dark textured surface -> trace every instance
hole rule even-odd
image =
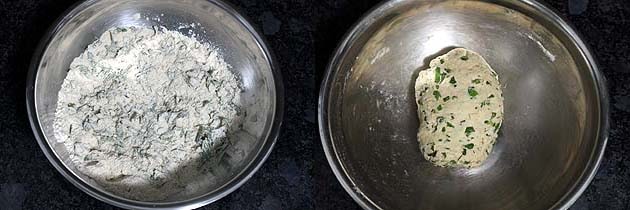
[[[268,160],[252,178],[238,190],[217,202],[206,207],[208,209],[360,209],[340,186],[329,168],[319,141],[316,121],[318,88],[325,66],[337,43],[350,26],[365,12],[379,2],[375,0],[311,0],[277,0],[271,1],[249,0],[228,0],[249,17],[265,36],[278,61],[285,80],[286,92],[285,123],[276,147]],[[30,130],[25,109],[24,87],[28,63],[37,43],[48,27],[61,13],[76,1],[70,0],[0,0],[0,209],[116,209],[87,195],[66,181],[48,162],[39,148]],[[630,134],[630,10],[630,0],[544,0],[548,4],[573,24],[592,48],[602,70],[607,78],[611,99],[611,131],[607,149],[601,167],[592,183],[585,193],[574,205],[572,209],[630,209],[630,143],[627,139]]]

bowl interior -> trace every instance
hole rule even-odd
[[[574,189],[597,152],[601,124],[599,90],[590,65],[572,36],[547,16],[523,3],[490,3],[478,1],[391,1],[377,8],[359,23],[332,64],[324,96],[325,124],[335,158],[347,180],[351,193],[368,206],[389,209],[551,209]],[[417,140],[418,122],[413,88],[418,72],[427,68],[429,61],[455,47],[464,47],[480,53],[498,74],[504,95],[505,118],[494,150],[482,166],[472,169],[453,169],[437,167],[423,159]]]
[[[70,12],[54,30],[43,50],[35,76],[34,95],[35,111],[36,117],[46,141],[53,149],[54,154],[75,175],[71,179],[79,178],[80,182],[85,182],[95,189],[115,198],[118,196],[106,192],[89,178],[76,171],[73,165],[68,159],[68,155],[62,143],[58,143],[53,134],[53,123],[57,101],[57,94],[66,75],[70,64],[82,51],[108,28],[118,26],[150,26],[157,25],[164,26],[170,30],[177,30],[187,35],[194,36],[202,42],[210,42],[221,50],[223,57],[241,81],[241,85],[244,91],[241,95],[241,102],[246,115],[241,130],[237,131],[232,138],[233,143],[220,163],[208,177],[199,177],[194,180],[190,180],[191,184],[212,182],[211,184],[184,195],[175,194],[163,202],[181,201],[219,190],[238,177],[243,178],[249,175],[239,176],[246,168],[256,167],[253,162],[260,155],[265,155],[270,148],[269,143],[272,139],[268,139],[274,119],[276,107],[276,88],[270,60],[258,39],[248,26],[243,24],[242,20],[219,5],[206,0],[173,0],[163,1],[108,0],[104,1],[86,1]]]

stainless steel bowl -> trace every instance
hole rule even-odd
[[[608,100],[604,79],[587,47],[570,26],[546,7],[532,0],[437,1],[421,0],[392,0],[384,3],[372,10],[356,24],[342,41],[328,68],[321,91],[319,107],[319,118],[322,142],[331,167],[346,191],[365,209],[566,209],[579,197],[595,174],[606,144],[608,127]],[[414,100],[413,87],[417,72],[428,67],[428,61],[455,47],[464,47],[480,53],[497,72],[503,86],[505,114],[504,122],[496,145],[488,160],[480,167],[472,169],[437,168],[422,158],[416,138],[418,122]]]
[[[160,1],[146,0],[89,0],[78,4],[66,13],[56,24],[43,39],[37,52],[33,57],[27,87],[27,106],[32,128],[42,149],[55,168],[73,184],[95,198],[120,207],[138,209],[161,208],[195,208],[215,201],[235,190],[254,174],[270,153],[277,137],[282,118],[283,102],[283,90],[279,71],[275,67],[269,51],[260,36],[248,22],[232,8],[219,0],[164,0]],[[241,98],[246,114],[242,130],[238,132],[233,146],[243,149],[239,151],[228,149],[228,153],[218,166],[223,171],[215,173],[216,178],[214,184],[187,197],[170,197],[166,200],[155,202],[144,202],[127,199],[106,191],[92,180],[77,171],[70,161],[62,143],[58,143],[53,134],[52,122],[54,118],[58,92],[67,72],[70,62],[101,34],[111,26],[140,26],[162,25],[171,30],[178,30],[185,34],[193,33],[202,41],[210,41],[220,48],[227,63],[231,65],[234,72],[240,77],[244,91]]]

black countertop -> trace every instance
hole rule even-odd
[[[380,1],[376,0],[276,0],[272,1],[248,0],[227,0],[243,11],[264,34],[278,61],[285,80],[286,94],[285,123],[274,151],[258,172],[237,191],[203,209],[360,209],[338,183],[328,165],[321,147],[316,120],[318,88],[328,59],[341,37],[360,16]],[[73,4],[76,0],[0,0],[0,209],[117,209],[87,195],[64,179],[51,165],[41,151],[30,129],[25,108],[25,82],[29,61],[36,45],[47,29],[59,15]],[[592,49],[601,69],[607,78],[611,102],[611,129],[607,149],[601,166],[593,182],[571,209],[630,209],[630,143],[627,139],[630,133],[630,0],[543,0],[547,4],[572,23]]]

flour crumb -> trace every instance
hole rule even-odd
[[[545,48],[543,44],[538,40],[531,35],[529,34],[525,35],[531,40],[534,41],[543,52],[550,61],[553,62],[556,60],[555,55],[550,52],[547,48]]]

